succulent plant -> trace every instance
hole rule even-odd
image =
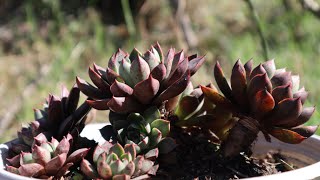
[[[126,144],[123,148],[119,143],[115,144],[111,144],[110,142],[106,141],[103,145],[99,145],[95,148],[91,162],[86,159],[82,160],[80,168],[83,173],[88,177],[94,179],[130,179],[136,177],[144,177],[140,179],[147,179],[151,175],[155,175],[155,174],[159,165],[155,165],[154,161],[158,156],[158,149],[153,149],[143,155],[137,155],[136,148],[137,145],[133,144]]]
[[[88,148],[82,148],[77,150],[73,152],[70,152],[70,141],[72,141],[72,136],[69,134],[63,138],[60,142],[53,137],[49,143],[44,134],[41,133],[35,137],[31,152],[21,152],[19,156],[13,158],[8,160],[11,165],[5,169],[10,172],[29,177],[46,179],[50,178],[54,178],[58,179],[62,177],[68,173],[69,168],[86,156],[89,150]]]
[[[137,151],[138,153],[147,151],[156,147],[160,144],[160,149],[165,150],[165,154],[169,148],[173,149],[175,146],[174,140],[172,138],[166,137],[170,131],[170,121],[161,118],[161,114],[158,108],[153,106],[144,111],[143,113],[131,113],[127,116],[125,115],[121,115],[111,112],[110,113],[110,121],[113,127],[118,133],[118,141],[122,144],[133,144],[131,143],[137,144]],[[168,141],[172,141],[169,144]],[[167,147],[161,147],[165,145]]]
[[[157,42],[153,47],[142,55],[136,48],[129,54],[119,49],[110,59],[106,70],[94,64],[93,68],[89,68],[89,74],[90,78],[96,87],[77,77],[77,83],[80,90],[86,95],[93,99],[87,101],[93,108],[101,110],[109,109],[117,113],[130,113],[141,112],[153,105],[158,107],[166,103],[167,110],[170,111],[176,105],[177,101],[176,97],[182,93],[188,85],[190,78],[199,68],[204,63],[204,56],[199,57],[196,55],[185,57],[183,51],[176,53],[172,47],[164,57],[160,46]]]
[[[47,99],[43,109],[34,109],[34,116],[35,120],[30,123],[28,127],[23,127],[18,133],[18,137],[19,141],[15,143],[10,150],[11,154],[16,154],[22,151],[31,151],[30,146],[34,143],[34,139],[38,134],[43,133],[48,137],[53,137],[59,140],[70,132],[71,133],[77,133],[81,132],[87,119],[86,116],[91,108],[87,103],[83,103],[82,105],[77,108],[79,100],[80,94],[80,89],[75,84],[70,91],[67,90],[65,86],[62,85],[61,98],[54,95],[50,95]]]
[[[212,142],[216,143],[220,143],[227,137],[229,129],[234,126],[236,121],[232,115],[229,109],[222,106],[215,106],[209,99],[205,97],[201,89],[206,88],[215,89],[214,85],[210,83],[205,87],[200,86],[193,89],[192,84],[180,99],[177,107],[174,113],[175,116],[177,116],[177,119],[174,123],[175,126],[181,127],[190,134],[195,137],[197,136],[202,137]]]
[[[231,87],[230,87],[218,62],[216,64],[214,70],[214,76],[218,86],[224,96],[220,95],[216,88],[201,86],[205,99],[209,100],[217,108],[222,108],[233,114],[231,120],[237,119],[235,124],[228,133],[227,138],[222,142],[220,150],[224,157],[232,157],[249,147],[256,138],[260,130],[264,135],[267,141],[270,141],[270,135],[286,143],[296,144],[301,142],[316,132],[318,126],[303,126],[303,124],[309,120],[315,110],[315,107],[302,107],[308,95],[304,87],[299,89],[299,75],[292,75],[284,69],[276,69],[273,59],[259,65],[253,69],[252,60],[249,60],[244,66],[239,59],[235,64],[232,70],[231,81]],[[219,121],[219,119],[214,119],[211,121]]]

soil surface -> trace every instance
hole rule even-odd
[[[250,157],[251,153],[250,151],[240,154],[231,160],[224,159],[218,154],[219,145],[215,143],[209,142],[203,138],[192,135],[189,133],[177,133],[179,137],[173,137],[177,139],[178,147],[172,152],[166,155],[162,155],[159,159],[163,161],[160,162],[160,167],[157,173],[159,175],[154,179],[178,179],[182,180],[201,179],[207,180],[208,179],[220,180],[231,179],[238,179],[259,176],[268,175],[288,171],[294,169],[294,167],[286,162],[286,159],[278,152],[270,152],[262,157]]]

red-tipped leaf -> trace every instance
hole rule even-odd
[[[294,144],[298,144],[302,142],[302,141],[306,139],[307,138],[291,130],[278,128],[274,128],[268,132],[270,133],[270,134],[281,141],[286,142],[284,143]]]

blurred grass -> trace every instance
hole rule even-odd
[[[0,142],[6,141],[15,137],[15,132],[24,124],[33,119],[33,108],[41,108],[41,104],[49,93],[60,94],[60,84],[66,84],[68,88],[72,87],[76,75],[88,80],[87,69],[94,62],[103,67],[107,67],[107,60],[118,47],[128,51],[135,47],[144,51],[153,43],[157,41],[162,45],[165,51],[171,46],[177,49],[186,48],[182,38],[175,30],[175,20],[172,16],[168,1],[147,1],[141,9],[142,13],[137,16],[135,27],[126,28],[125,22],[115,25],[108,24],[103,21],[102,14],[95,7],[83,8],[74,14],[69,14],[62,10],[64,6],[57,1],[41,0],[45,6],[41,12],[33,0],[26,0],[17,11],[20,16],[8,15],[10,20],[0,23],[0,31],[9,32],[9,38],[3,35],[0,38],[0,94],[2,101],[0,101],[0,115],[5,114],[10,107],[10,103],[23,92],[25,87],[36,79],[41,66],[48,65],[49,71],[32,95],[23,100],[22,108],[5,134],[1,135]],[[244,62],[251,58],[255,60],[255,65],[264,61],[259,37],[250,18],[250,14],[244,1],[187,1],[186,12],[190,15],[191,25],[199,41],[197,48],[189,50],[189,54],[195,52],[202,54],[206,54],[207,62],[193,78],[194,82],[203,84],[213,80],[212,73],[213,64],[218,59],[229,76],[233,63],[239,58]],[[263,29],[269,48],[269,56],[275,59],[277,67],[285,67],[300,75],[301,82],[309,92],[308,105],[320,105],[320,87],[320,58],[320,20],[304,10],[297,1],[289,1],[292,6],[290,10],[286,9],[282,1],[274,0],[268,2],[254,1],[254,5],[260,18]],[[319,124],[320,114],[317,110],[309,124]],[[107,121],[107,116],[104,112],[97,115],[97,120],[101,122]],[[130,32],[126,29],[136,29],[135,33]]]

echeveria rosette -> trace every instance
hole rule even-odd
[[[75,150],[77,151],[70,152],[70,141],[72,141],[72,136],[69,134],[63,138],[60,142],[53,137],[50,142],[47,139],[44,134],[40,133],[40,134],[36,136],[33,144],[31,152],[21,152],[20,155],[8,160],[10,165],[6,167],[7,171],[24,176],[36,178],[47,179],[53,178],[58,179],[62,177],[68,173],[70,167],[79,162],[86,156],[89,150],[88,148],[83,148]]]
[[[118,180],[135,178],[137,177],[141,179],[146,179],[150,178],[150,175],[155,175],[158,168],[154,161],[158,156],[158,149],[153,149],[149,151],[143,155],[139,155],[136,151],[136,144],[126,144],[123,148],[119,143],[115,144],[111,144],[110,142],[106,141],[105,143],[96,147],[93,153],[92,159],[88,160],[87,159],[83,159],[80,166],[81,172],[89,178],[96,179],[113,179]]]
[[[10,154],[18,154],[22,151],[26,152],[31,150],[30,148],[34,141],[34,137],[36,137],[39,133],[43,133],[48,137],[53,137],[59,140],[64,136],[75,131],[80,132],[84,126],[84,122],[87,120],[86,117],[91,108],[87,103],[84,103],[78,107],[79,100],[80,96],[80,91],[76,84],[74,85],[69,92],[64,85],[62,86],[61,97],[58,97],[54,95],[51,95],[47,98],[43,109],[34,109],[34,116],[35,120],[30,123],[28,127],[23,127],[18,133],[18,137],[19,141],[14,144],[10,150]]]
[[[224,96],[220,95],[216,89],[202,86],[201,88],[204,94],[205,98],[209,100],[218,107],[223,107],[230,110],[235,118],[239,119],[232,129],[231,129],[227,138],[221,145],[221,151],[225,157],[230,157],[235,155],[249,147],[256,138],[258,133],[262,131],[269,142],[270,140],[269,134],[286,143],[296,144],[301,142],[316,132],[318,126],[303,126],[310,118],[315,110],[315,107],[302,107],[308,95],[304,87],[299,89],[300,78],[296,75],[292,75],[284,69],[276,69],[273,59],[259,65],[253,69],[253,63],[250,59],[244,66],[239,59],[235,64],[232,70],[231,81],[231,87],[230,87],[218,62],[216,64],[214,70],[214,76],[218,86]]]
[[[144,111],[143,113],[131,113],[127,116],[120,116],[110,111],[110,121],[113,127],[118,133],[118,141],[122,144],[137,144],[136,149],[138,153],[145,152],[157,147],[160,149],[160,153],[167,153],[175,147],[175,141],[171,138],[167,137],[170,131],[170,121],[165,119],[161,118],[161,114],[158,108],[153,106]]]
[[[204,57],[195,55],[185,57],[183,50],[176,53],[172,47],[164,57],[160,46],[158,43],[142,55],[136,48],[129,54],[119,49],[110,59],[108,63],[108,67],[105,69],[94,64],[93,68],[89,68],[89,76],[93,83],[96,87],[77,77],[77,83],[81,91],[86,95],[91,98],[88,102],[94,109],[105,110],[109,109],[117,113],[122,113],[141,112],[151,105],[160,106],[167,101],[167,106],[169,110],[177,101],[176,96],[180,95],[185,89],[190,81],[190,77],[197,71],[204,61]]]

